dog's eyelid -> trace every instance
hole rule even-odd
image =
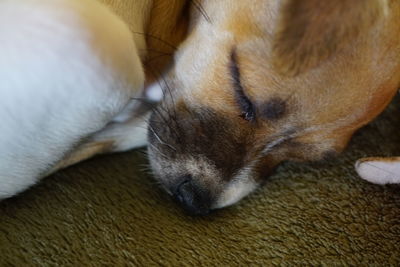
[[[243,88],[241,84],[240,76],[240,72],[239,67],[237,61],[237,57],[236,50],[234,50],[231,52],[230,69],[230,73],[232,77],[235,91],[243,91]]]
[[[252,103],[245,93],[241,82],[240,71],[237,60],[237,56],[236,51],[234,48],[231,53],[231,58],[229,68],[230,68],[230,72],[233,82],[234,89],[237,101],[243,113],[239,116],[248,121],[254,121],[255,119],[255,111],[254,107]]]

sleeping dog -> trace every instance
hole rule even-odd
[[[400,23],[400,2],[393,0],[320,0],[285,1],[245,0],[152,1],[135,0],[135,12],[139,13],[134,32],[148,33],[148,23],[153,23],[156,35],[175,44],[186,38],[175,53],[174,63],[163,80],[164,98],[148,119],[148,152],[152,170],[167,192],[172,195],[191,213],[200,214],[235,203],[258,187],[275,166],[286,160],[314,161],[342,151],[355,131],[376,117],[386,106],[396,92],[400,79]],[[132,116],[137,104],[129,99],[142,95],[144,50],[152,50],[141,36],[131,39],[128,29],[113,15],[94,1],[64,0],[7,0],[0,4],[2,25],[18,25],[10,31],[9,27],[0,28],[0,36],[10,44],[0,42],[0,51],[5,51],[7,61],[1,61],[0,118],[6,118],[0,138],[0,197],[11,196],[33,184],[44,175],[98,153],[126,150],[144,144],[145,134],[138,126],[145,124],[147,114],[142,119]],[[357,166],[362,176],[371,173],[366,168],[368,161],[361,161]],[[187,32],[185,19],[178,19],[191,6],[191,14]],[[157,2],[167,4],[158,9],[151,6]],[[149,9],[162,13],[148,17]]]
[[[393,0],[333,0],[327,1],[313,0],[259,1],[205,0],[201,2],[209,18],[194,9],[187,38],[176,53],[174,66],[166,79],[172,93],[166,94],[157,112],[152,114],[149,125],[149,158],[155,176],[174,197],[192,214],[206,214],[209,210],[233,204],[257,188],[276,165],[284,161],[316,161],[338,153],[344,149],[353,133],[378,115],[390,101],[397,91],[400,80],[400,2]],[[372,172],[385,159],[370,159],[358,163],[356,167],[362,176],[375,182],[400,182],[400,172],[386,177]],[[386,165],[399,166],[399,159]]]

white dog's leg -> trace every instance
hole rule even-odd
[[[0,199],[12,196],[30,186],[51,169],[83,139],[100,130],[121,111],[131,97],[140,96],[144,77],[138,50],[128,29],[119,19],[96,1],[88,0],[2,0],[0,6]]]
[[[139,117],[133,117],[130,120],[121,122],[112,122],[100,131],[91,136],[83,143],[77,147],[61,161],[48,172],[51,173],[79,162],[99,154],[115,152],[121,152],[144,146],[147,144],[147,123],[150,113],[147,113]]]
[[[378,184],[387,184],[400,183],[400,157],[383,157],[379,158],[365,158],[357,161],[355,165],[356,170],[359,175],[364,179],[370,182]]]

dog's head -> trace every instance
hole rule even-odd
[[[364,0],[349,1],[345,0],[322,1],[318,0],[287,1],[243,0],[238,1],[224,0],[214,1],[204,0],[201,7],[193,10],[188,37],[176,53],[174,66],[166,79],[164,100],[151,117],[149,127],[149,154],[151,166],[158,180],[173,195],[192,213],[200,214],[235,203],[259,186],[276,165],[285,160],[304,161],[316,161],[338,153],[345,147],[354,131],[367,123],[380,113],[394,95],[399,79],[399,62],[400,42],[398,21],[400,13],[398,1]]]

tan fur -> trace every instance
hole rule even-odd
[[[334,53],[328,61],[326,57],[323,65],[316,69],[295,77],[282,75],[271,60],[281,56],[284,62],[288,57],[277,53],[274,39],[267,35],[261,40],[254,41],[254,45],[250,45],[252,40],[260,37],[260,28],[251,24],[251,20],[242,21],[238,19],[246,15],[238,16],[232,11],[232,17],[227,19],[228,30],[236,37],[231,42],[218,44],[221,51],[214,56],[215,64],[204,70],[201,84],[196,85],[202,89],[193,91],[192,98],[198,104],[213,108],[228,117],[235,118],[239,112],[232,91],[231,79],[226,70],[228,62],[227,53],[232,47],[239,46],[238,60],[243,78],[242,83],[249,97],[260,104],[265,100],[275,95],[287,100],[290,112],[295,113],[296,120],[281,122],[287,125],[295,121],[316,129],[297,138],[303,143],[318,143],[323,149],[322,143],[328,143],[333,140],[329,146],[342,150],[354,131],[367,123],[381,112],[396,92],[399,80],[399,61],[386,62],[397,56],[400,51],[400,38],[396,33],[399,29],[398,25],[390,24],[399,14],[395,7],[387,22],[382,22],[374,28],[377,10],[384,10],[375,6],[375,1],[355,2],[355,6],[347,6],[346,1],[336,1],[335,5],[329,4],[321,10],[310,7],[310,15],[321,12],[331,13],[333,25],[344,24],[344,29],[336,29],[339,35],[330,36],[332,42],[339,43],[328,53],[333,53],[340,46],[341,50]],[[354,20],[358,9],[368,9],[365,19],[364,26],[349,30],[351,24],[356,24]],[[271,123],[261,123],[260,137],[271,133]],[[308,34],[312,37],[319,38],[320,31],[314,30]],[[290,16],[285,19],[295,25],[298,13],[294,12],[294,24]],[[308,51],[301,51],[309,57],[321,56]],[[337,8],[350,10],[348,16],[344,16]],[[248,14],[252,11],[244,8],[241,13]],[[242,43],[247,42],[246,49],[240,49]],[[259,2],[258,10],[262,10],[265,6]],[[265,22],[273,25],[273,21],[270,17]],[[312,1],[303,1],[304,4],[316,4]],[[290,31],[278,35],[292,34]]]
[[[294,0],[285,0],[280,12],[281,13],[273,46],[274,52],[273,62],[277,70],[281,73],[295,75],[310,68],[317,66],[320,62],[327,59],[334,53],[342,48],[356,38],[383,16],[385,12],[384,3],[387,1],[375,0],[333,0],[329,1],[309,0],[296,1]]]
[[[170,62],[176,49],[186,36],[188,24],[188,0],[173,0],[169,1],[159,0],[154,0],[146,29],[147,56],[145,61],[146,69],[147,83],[153,82]]]
[[[66,168],[79,162],[83,161],[96,155],[109,152],[113,150],[113,144],[112,140],[108,141],[102,141],[86,142],[81,145],[77,147],[68,155],[61,161],[59,162],[48,171],[47,175],[51,174],[61,169]]]

